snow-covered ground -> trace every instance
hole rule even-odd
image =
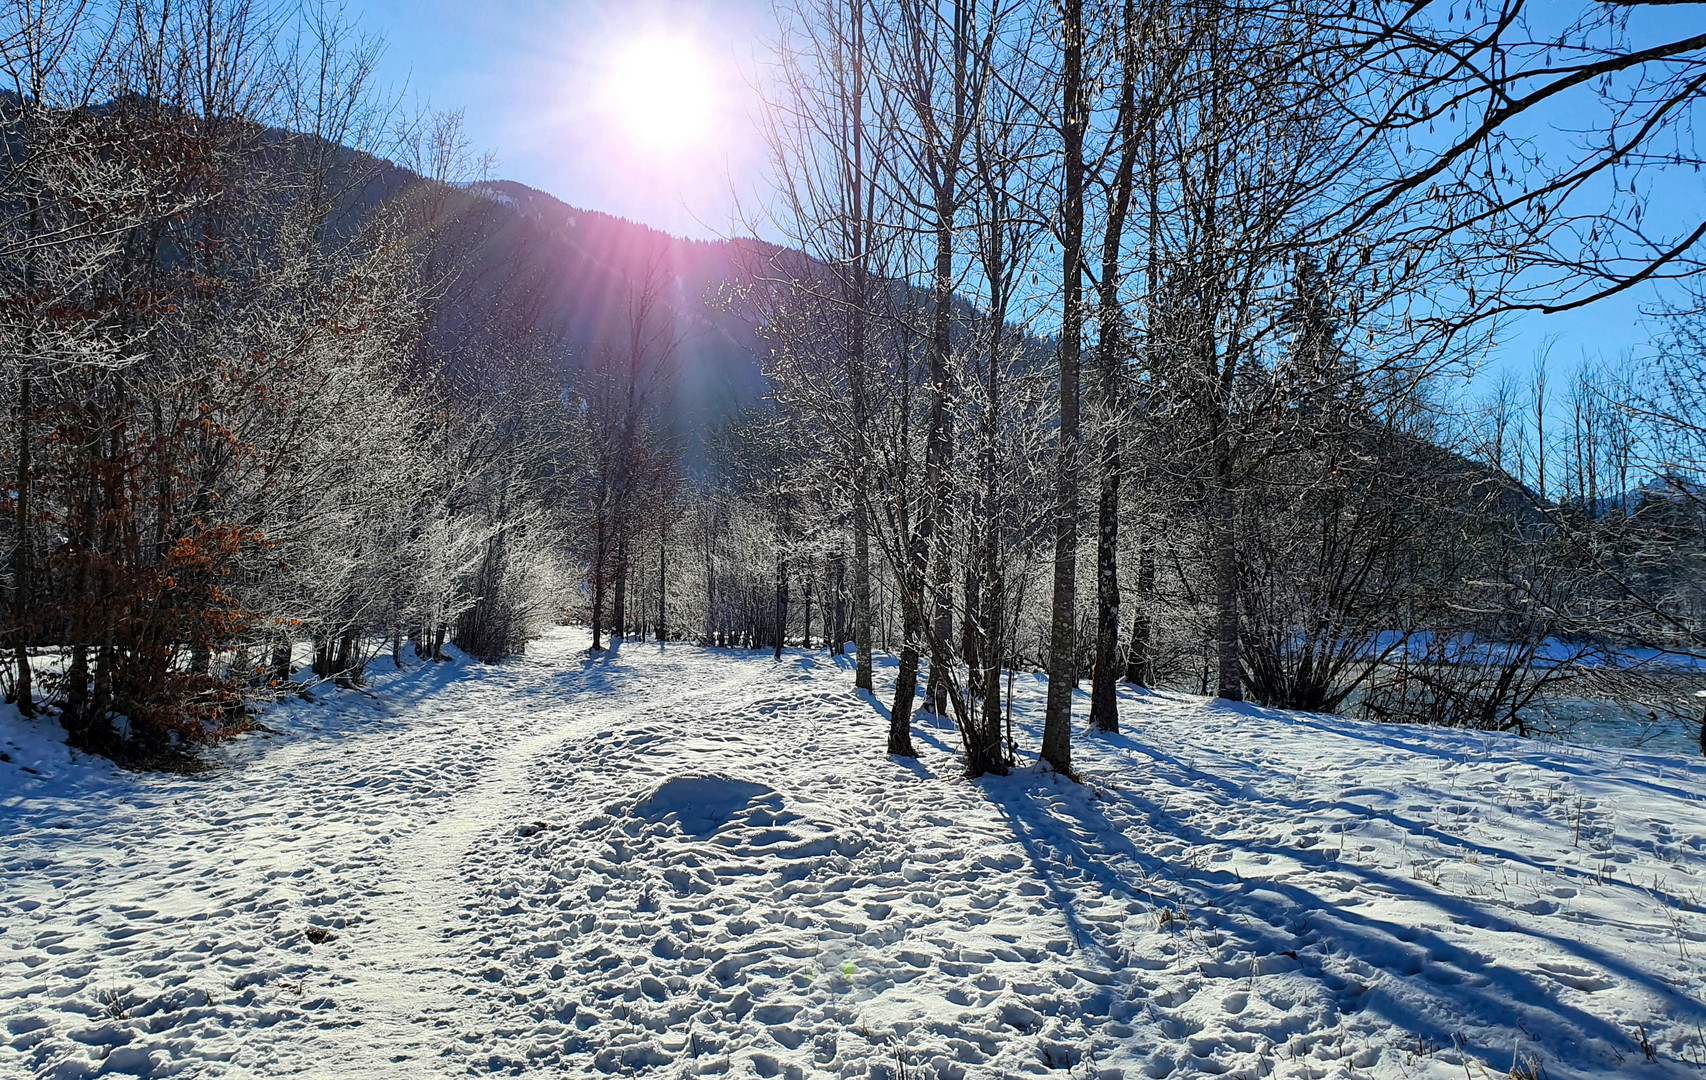
[[[850,672],[822,653],[749,654],[645,644],[589,661],[584,634],[564,629],[502,667],[459,662],[379,675],[373,691],[273,709],[264,719],[279,732],[226,747],[227,765],[200,778],[132,774],[69,753],[40,726],[0,718],[0,1071],[0,1076],[436,1076],[462,1074],[949,1077],[1102,1076],[1492,1077],[1694,1076],[1706,1069],[1706,768],[1687,757],[1603,751],[1215,705],[1194,697],[1131,693],[1122,702],[1123,735],[1075,739],[1083,787],[1035,770],[974,782],[960,778],[952,733],[924,727],[917,763],[882,755],[887,668],[875,703],[850,691]],[[1044,684],[1019,677],[1019,716],[1030,754]]]

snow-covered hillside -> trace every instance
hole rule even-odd
[[[1706,1064],[1706,768],[1685,757],[1587,751],[1133,693],[1122,701],[1125,734],[1076,739],[1083,787],[1035,770],[973,783],[959,777],[951,732],[925,728],[917,763],[883,757],[884,707],[852,693],[850,672],[822,654],[755,655],[646,644],[588,661],[585,636],[565,629],[501,668],[460,662],[380,676],[372,697],[348,691],[267,714],[277,732],[227,747],[228,765],[200,778],[129,774],[69,753],[38,726],[0,719],[0,725],[0,1076],[433,1076],[467,1074],[952,1077],[1209,1075],[1329,1077],[1696,1076]],[[1022,732],[1040,711],[1042,681],[1019,677]]]

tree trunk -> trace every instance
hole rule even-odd
[[[986,627],[980,649],[982,686],[981,697],[981,721],[978,734],[979,764],[983,771],[1003,775],[1008,772],[1008,760],[1003,751],[1002,732],[1002,701],[1001,678],[1003,666],[1002,632],[1005,597],[999,572],[985,577],[980,624]]]
[[[617,540],[614,591],[612,607],[611,636],[613,640],[625,640],[627,635],[626,610],[626,593],[628,570],[628,554],[626,540]]]
[[[80,749],[97,753],[109,748],[110,740],[97,731],[98,718],[89,707],[89,671],[88,646],[79,639],[73,646],[71,663],[65,675],[64,688],[64,701],[61,711],[61,721],[67,732],[67,743]]]
[[[870,453],[868,439],[870,412],[866,381],[867,339],[867,307],[870,302],[871,226],[869,210],[878,185],[867,174],[865,136],[866,76],[865,5],[862,1],[850,5],[851,75],[851,160],[846,175],[851,213],[846,216],[852,276],[847,375],[854,430],[853,501],[854,564],[853,569],[853,628],[856,652],[855,687],[868,693],[873,691],[871,577],[869,534],[870,518]],[[891,715],[890,752],[911,753],[909,727],[904,750],[897,750]]]
[[[908,595],[903,582],[902,609],[903,633],[899,657],[894,698],[891,708],[888,754],[909,757],[918,757],[910,736],[910,722],[913,703],[917,688],[917,677],[920,653],[917,643],[921,630],[922,620],[916,611],[917,605]]]
[[[826,581],[826,588],[833,588],[834,598],[833,609],[827,608],[828,600],[825,601],[826,649],[831,655],[843,655],[844,645],[848,638],[847,630],[846,559],[845,552],[837,550],[831,562],[832,570]]]
[[[967,730],[965,738],[968,775],[975,777],[989,773],[1005,774],[1006,766],[1001,752],[1000,731],[1000,700],[998,676],[991,694],[990,667],[999,665],[995,644],[1000,632],[992,629],[1000,620],[999,612],[990,609],[991,591],[980,588],[979,572],[986,560],[985,555],[994,524],[982,514],[976,523],[974,551],[977,556],[966,565],[964,588],[966,610],[962,644],[967,671]]]
[[[1098,523],[1096,646],[1092,672],[1091,728],[1107,732],[1118,731],[1117,696],[1120,591],[1117,569],[1120,488],[1123,481],[1120,438],[1121,406],[1119,391],[1124,359],[1119,292],[1122,242],[1132,194],[1137,147],[1135,128],[1135,85],[1138,65],[1135,0],[1125,0],[1123,7],[1122,68],[1118,123],[1121,145],[1108,222],[1104,230],[1099,295],[1099,330],[1098,357],[1101,404],[1101,477]]]
[[[945,468],[944,477],[938,485],[939,498],[931,576],[930,594],[934,612],[933,622],[930,629],[930,650],[931,664],[926,692],[927,705],[932,712],[939,716],[947,713],[948,683],[953,677],[953,599],[949,533],[951,529],[951,513],[946,496]]]
[[[359,686],[361,682],[361,673],[357,662],[360,639],[355,629],[347,629],[341,639],[335,664],[335,670],[339,684],[346,686]]]
[[[1215,547],[1215,580],[1217,605],[1216,644],[1218,667],[1217,697],[1224,700],[1241,701],[1240,621],[1236,549],[1236,495],[1224,482],[1214,496],[1215,524],[1213,532]]]
[[[959,630],[961,661],[966,665],[968,673],[968,683],[974,696],[982,693],[974,674],[978,669],[980,652],[977,639],[977,626],[980,620],[980,600],[978,586],[976,559],[967,559],[962,568],[961,593],[963,601]]]
[[[856,477],[854,516],[853,588],[853,625],[856,654],[855,688],[872,691],[872,628],[870,554],[868,524],[868,505],[865,495],[864,468],[861,464]]]
[[[724,640],[719,640],[718,630],[715,580],[715,565],[714,550],[711,543],[711,530],[708,522],[705,529],[706,614],[705,619],[705,636],[708,642],[714,645],[726,645],[726,632],[723,636]]]
[[[968,613],[974,606],[972,596],[977,595],[973,624],[975,661],[968,655],[968,681],[979,683],[980,722],[974,737],[974,752],[967,766],[978,773],[1006,774],[1010,762],[1003,751],[1001,675],[1005,624],[1005,601],[1000,560],[1001,525],[1000,516],[1000,476],[997,464],[997,440],[1000,411],[1000,346],[1003,332],[1002,303],[992,319],[990,348],[986,363],[987,396],[982,423],[982,478],[981,505],[976,524],[976,574],[969,572],[966,589]]]
[[[28,654],[34,598],[32,535],[30,502],[33,481],[30,436],[32,417],[32,375],[30,367],[35,349],[34,313],[24,312],[26,321],[20,377],[17,460],[16,509],[17,544],[14,556],[15,587],[14,622],[16,671],[15,688],[17,707],[23,717],[35,716],[31,662]],[[26,173],[27,243],[24,253],[23,282],[26,303],[33,301],[36,282],[36,250],[34,242],[40,226],[40,197],[34,187],[33,178]],[[30,136],[26,127],[26,146]],[[25,117],[34,116],[33,109]]]
[[[1092,673],[1091,727],[1098,731],[1113,732],[1118,730],[1117,697],[1120,593],[1117,572],[1119,473],[1117,435],[1104,433],[1101,491],[1098,515],[1098,554],[1097,635]]]
[[[592,651],[602,650],[603,617],[605,594],[607,551],[607,542],[602,524],[594,525],[595,532],[594,563],[592,568],[593,590],[593,603],[591,615]]]
[[[1155,562],[1151,546],[1145,541],[1139,552],[1138,581],[1124,679],[1126,683],[1147,688],[1152,686],[1154,662],[1150,610],[1155,584]]]
[[[919,522],[919,537],[928,560],[928,586],[919,596],[921,621],[930,620],[920,628],[927,630],[930,667],[926,689],[926,707],[938,715],[945,713],[945,681],[950,677],[948,643],[951,638],[951,584],[948,548],[950,511],[947,502],[947,461],[950,448],[948,405],[954,271],[953,239],[957,193],[950,163],[947,174],[939,179],[935,194],[935,262],[932,285],[932,320],[929,356],[930,411],[925,450],[925,498]]]
[[[1079,360],[1082,322],[1083,172],[1082,144],[1084,131],[1083,56],[1083,0],[1063,0],[1064,52],[1061,125],[1064,145],[1063,260],[1063,303],[1059,369],[1060,423],[1055,499],[1055,548],[1048,688],[1041,757],[1060,773],[1071,775],[1070,739],[1073,685],[1076,672],[1076,587],[1078,532],[1077,507],[1079,468]]]
[[[813,577],[808,568],[808,572],[802,574],[802,584],[804,608],[804,624],[803,647],[809,651],[812,647],[813,595]]]
[[[28,651],[33,585],[30,516],[31,468],[30,423],[32,380],[27,370],[20,379],[18,438],[17,450],[15,579],[13,621],[16,671],[15,688],[17,707],[23,717],[35,716],[31,663]]]
[[[788,567],[786,555],[778,551],[775,602],[774,659],[780,660],[784,646],[789,597],[788,590]]]
[[[660,529],[659,561],[659,590],[658,621],[656,631],[656,637],[659,644],[663,644],[667,639],[667,524]]]

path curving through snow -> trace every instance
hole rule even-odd
[[[1698,1075],[1705,1059],[1706,768],[1687,758],[1571,749],[1132,693],[1122,703],[1123,734],[1077,740],[1084,787],[1032,770],[973,783],[959,776],[952,733],[921,725],[917,762],[881,755],[886,718],[836,658],[636,645],[589,659],[584,633],[562,629],[500,667],[458,662],[378,675],[371,696],[345,692],[268,713],[280,735],[232,745],[226,766],[201,778],[138,776],[77,756],[11,714],[0,720],[0,936],[0,1076],[418,1076],[469,1075],[889,1077],[1123,1076],[1475,1077],[1526,1069],[1549,1077]],[[1044,682],[1019,678],[1020,726],[1040,712]]]

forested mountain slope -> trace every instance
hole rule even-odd
[[[657,291],[668,316],[646,332],[667,334],[673,349],[675,383],[669,410],[691,465],[696,462],[707,433],[763,395],[766,385],[761,369],[764,346],[757,335],[754,314],[741,304],[737,290],[766,252],[754,241],[699,241],[672,237],[648,226],[595,211],[572,207],[548,194],[514,182],[503,180],[470,184],[464,190],[474,201],[462,213],[478,236],[467,271],[472,291],[483,292],[507,282],[521,261],[536,273],[532,299],[539,321],[559,338],[564,364],[572,374],[601,352],[629,349],[636,301],[647,288]]]

